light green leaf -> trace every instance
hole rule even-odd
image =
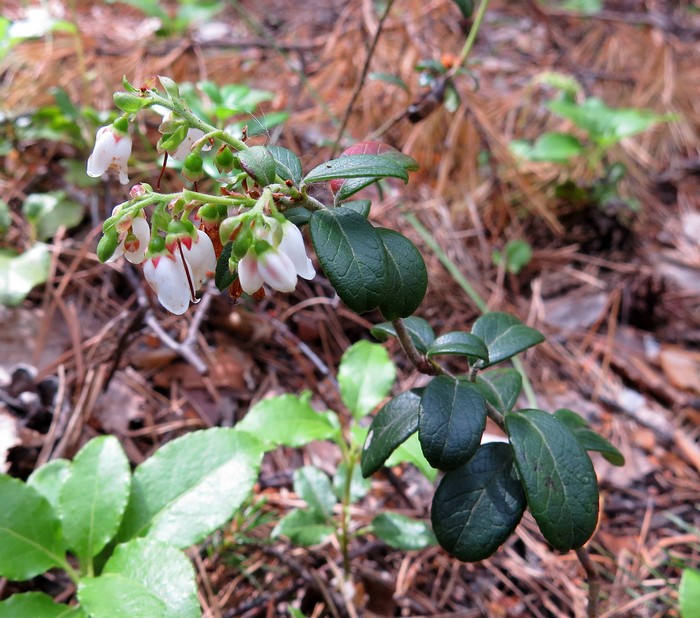
[[[38,243],[26,251],[18,255],[9,250],[0,249],[0,304],[8,306],[15,306],[21,303],[35,286],[46,281],[50,270],[50,252],[48,246],[42,243]]]
[[[403,463],[409,463],[413,465],[431,482],[435,481],[438,471],[430,465],[423,453],[419,440],[417,431],[410,436],[394,450],[392,454],[385,462],[385,467],[391,467],[399,465]]]
[[[59,513],[61,517],[66,544],[80,559],[82,563],[98,554],[115,535],[118,529],[128,501],[131,478],[131,474],[128,460],[117,438],[113,436],[102,436],[89,441],[78,453],[71,464],[68,477],[64,482],[59,495]]]
[[[682,574],[679,589],[679,602],[681,618],[700,618],[700,571],[696,569],[685,568]]]
[[[54,459],[34,470],[27,479],[27,484],[35,489],[48,500],[55,512],[58,512],[58,507],[59,493],[63,484],[68,477],[71,463],[67,460],[63,459]]]
[[[356,343],[346,350],[341,360],[338,372],[338,381],[343,401],[351,412],[354,418],[358,419],[366,415],[376,407],[389,393],[396,377],[396,369],[387,352],[381,345],[362,340]]]
[[[50,596],[41,592],[26,592],[28,593],[15,594],[5,600],[0,602],[0,618],[86,618],[86,614],[78,607],[73,607],[63,604],[56,603]]]
[[[282,536],[289,538],[292,543],[302,546],[308,546],[317,545],[324,542],[328,537],[335,533],[335,527],[331,525],[316,511],[295,509],[281,519],[272,531],[271,536],[275,538]]]
[[[549,162],[563,164],[568,163],[571,158],[583,154],[585,150],[580,141],[574,136],[569,134],[552,132],[543,134],[532,144],[524,140],[515,140],[510,143],[510,148],[513,153],[522,158],[535,162]]]
[[[352,475],[350,480],[349,495],[350,503],[355,503],[365,497],[371,488],[371,479],[364,478],[359,465],[352,465]],[[341,462],[338,466],[336,473],[333,478],[333,489],[337,498],[342,501],[348,478],[348,466],[345,462]]]
[[[22,208],[23,213],[35,228],[38,240],[45,241],[53,237],[61,226],[68,228],[73,227],[81,222],[84,215],[84,206],[70,199],[64,190],[42,193],[30,194],[25,201]]]
[[[133,476],[131,495],[118,537],[121,541],[143,535],[183,548],[198,542],[231,519],[251,491],[257,479],[263,449],[255,437],[237,429],[212,428],[187,434],[168,443],[136,468]]]
[[[315,512],[324,520],[328,521],[332,518],[333,508],[337,502],[331,484],[330,480],[324,472],[313,466],[305,466],[294,471],[293,480],[294,491],[308,504],[308,510]]]
[[[429,524],[397,513],[385,512],[375,517],[371,523],[373,533],[391,547],[406,551],[419,550],[438,543]]]
[[[78,600],[92,618],[200,618],[201,610],[197,599],[195,575],[189,560],[182,552],[171,546],[153,539],[135,539],[116,548],[99,577],[82,579],[78,589]]]
[[[311,407],[308,397],[299,397],[287,394],[263,400],[253,406],[237,425],[238,430],[258,436],[260,440],[270,445],[270,449],[279,446],[300,447],[314,440],[331,439],[337,432],[337,427],[330,421],[329,417],[317,412]]]

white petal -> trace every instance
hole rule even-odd
[[[204,136],[204,132],[195,128],[189,128],[185,139],[180,144],[174,152],[169,152],[170,156],[177,161],[183,161],[190,154],[192,145],[199,139]]]
[[[184,245],[182,247],[184,256],[191,268],[193,275],[193,282],[196,289],[200,287],[204,281],[210,274],[215,272],[216,266],[216,257],[212,241],[207,234],[198,229],[198,238],[193,241],[191,249],[187,249]]]
[[[251,295],[258,291],[262,286],[264,282],[262,276],[259,271],[257,257],[251,250],[239,261],[237,271],[241,289],[246,293]]]
[[[150,241],[151,229],[146,219],[142,217],[136,217],[132,223],[132,232],[138,239],[140,244],[136,251],[123,251],[125,258],[130,262],[137,264],[144,261],[146,252]],[[120,244],[123,250],[123,240]]]
[[[290,258],[284,253],[273,250],[268,250],[263,255],[258,258],[258,268],[265,282],[272,288],[281,292],[291,292],[296,288],[297,280],[297,272]]]
[[[188,309],[191,298],[189,283],[185,271],[186,266],[179,255],[175,253],[174,257],[160,256],[156,267],[151,259],[144,263],[144,275],[149,284],[156,294],[161,305],[173,314],[182,315]]]
[[[298,275],[305,279],[309,280],[314,278],[316,273],[312,263],[306,253],[306,249],[301,231],[295,225],[290,222],[283,223],[284,236],[280,244],[278,250],[286,254],[289,258],[294,266]]]

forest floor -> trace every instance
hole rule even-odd
[[[342,409],[333,377],[343,351],[382,319],[379,315],[352,313],[337,300],[323,277],[301,284],[293,294],[237,301],[209,290],[205,314],[194,307],[184,317],[172,316],[158,306],[138,270],[123,262],[101,265],[94,252],[104,218],[129,190],[109,181],[89,188],[74,179],[90,152],[92,135],[70,141],[12,133],[20,120],[53,103],[56,87],[78,108],[111,109],[123,75],[136,86],[159,74],[184,82],[240,83],[274,92],[259,114],[289,111],[288,121],[260,137],[295,150],[308,170],[331,156],[342,118],[352,104],[343,143],[379,138],[418,160],[421,167],[407,186],[388,183],[382,193],[370,189],[373,222],[406,233],[423,252],[429,273],[429,291],[418,312],[439,332],[467,327],[481,312],[459,278],[460,274],[491,310],[508,311],[544,333],[547,341],[522,358],[541,409],[573,408],[622,451],[627,464],[619,469],[594,457],[601,488],[600,526],[588,546],[601,578],[600,616],[677,616],[677,586],[682,568],[699,564],[700,542],[700,11],[691,1],[608,0],[601,11],[585,17],[566,11],[556,2],[492,0],[465,73],[454,78],[459,98],[454,109],[439,103],[412,123],[407,109],[425,93],[415,65],[427,61],[448,63],[461,52],[469,27],[452,0],[396,0],[384,22],[369,69],[373,76],[359,81],[385,5],[367,0],[273,0],[232,2],[200,23],[193,19],[180,33],[126,3],[47,2],[48,10],[77,28],[19,42],[0,61],[1,196],[12,208],[13,226],[0,240],[1,246],[26,250],[32,241],[20,207],[30,193],[62,190],[86,209],[82,224],[52,237],[51,278],[17,307],[0,308],[0,394],[14,399],[51,381],[55,388],[47,399],[24,410],[0,404],[0,416],[19,426],[18,440],[8,452],[8,471],[23,478],[49,457],[71,457],[90,437],[105,433],[117,435],[135,465],[165,442],[197,428],[234,424],[252,404],[272,394],[310,392],[319,409]],[[283,449],[267,456],[253,501],[264,515],[255,527],[233,527],[191,555],[197,568],[201,602],[207,617],[286,615],[289,603],[310,616],[586,616],[586,577],[575,555],[551,552],[529,515],[494,557],[476,564],[462,564],[437,547],[411,552],[394,551],[370,536],[358,537],[352,548],[356,592],[354,606],[333,593],[341,556],[335,543],[302,549],[267,539],[275,521],[298,502],[290,487],[292,470],[309,461],[332,471],[338,454],[322,442],[301,450]],[[675,117],[610,148],[601,163],[534,163],[515,159],[508,143],[573,127],[544,107],[555,93],[541,76],[549,71],[567,75],[611,107],[645,108]],[[372,491],[352,512],[359,526],[385,507],[419,518],[428,518],[432,487],[413,468],[375,474]],[[587,187],[599,186],[605,162],[625,165],[618,198],[601,205],[589,193],[575,200],[554,192],[565,179]],[[156,127],[142,123],[131,170],[132,182],[154,182],[160,170],[145,146]],[[491,253],[518,239],[532,247],[532,258],[517,275],[495,265]],[[420,379],[394,342],[387,342],[399,374],[396,392],[418,385]],[[164,342],[163,332],[179,342],[192,335],[195,355],[209,368],[206,376]],[[25,2],[4,0],[4,16],[14,21],[27,16]],[[54,412],[72,420],[68,437],[49,430]],[[43,578],[42,588],[59,595],[61,582]],[[0,598],[17,589],[4,581]],[[36,369],[36,375],[17,370],[17,363]],[[163,184],[179,182],[170,172]]]

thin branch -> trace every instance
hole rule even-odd
[[[585,572],[588,585],[588,603],[587,614],[588,618],[596,618],[598,614],[597,608],[600,592],[600,580],[598,572],[595,565],[586,549],[582,547],[575,550],[577,556]]]
[[[392,321],[398,339],[404,352],[416,369],[422,373],[429,375],[433,375],[448,374],[443,368],[431,362],[423,355],[418,351],[402,319]]]

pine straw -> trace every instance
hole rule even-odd
[[[597,461],[603,482],[601,528],[590,544],[603,579],[604,616],[671,616],[680,565],[698,563],[698,514],[689,505],[698,503],[697,467],[669,433],[655,432],[621,413],[611,392],[624,380],[648,395],[648,387],[610,356],[619,344],[621,293],[654,283],[654,238],[666,221],[698,207],[691,174],[700,141],[700,48],[681,31],[639,25],[642,2],[607,7],[625,12],[589,19],[536,12],[533,4],[494,0],[471,60],[480,89],[467,77],[456,80],[463,103],[454,114],[439,108],[419,124],[398,120],[382,138],[417,158],[423,167],[407,187],[392,185],[372,209],[375,222],[400,229],[422,247],[421,238],[402,216],[403,208],[414,212],[491,309],[511,311],[548,332],[548,343],[525,360],[542,398],[577,394],[579,405],[591,405],[593,422],[630,456],[630,482],[619,482]],[[291,294],[233,308],[224,297],[215,297],[197,344],[213,373],[203,381],[135,321],[137,301],[123,266],[100,267],[92,251],[97,227],[85,236],[55,239],[53,283],[33,298],[42,309],[34,357],[44,374],[58,373],[77,428],[64,455],[115,420],[99,413],[107,398],[91,409],[100,387],[110,382],[113,361],[124,355],[112,380],[118,402],[138,402],[138,413],[116,430],[134,463],[141,461],[162,443],[194,428],[232,422],[253,402],[271,393],[313,390],[318,407],[341,408],[333,374],[343,349],[366,333],[379,316],[355,316],[332,300],[332,291],[320,278]],[[365,50],[378,24],[371,2],[306,2],[303,11],[283,0],[227,8],[223,16],[229,33],[213,43],[190,38],[159,40],[137,10],[83,1],[76,3],[80,35],[55,34],[50,41],[29,41],[17,46],[1,65],[0,102],[13,117],[52,102],[51,87],[62,87],[75,103],[111,110],[111,94],[125,74],[137,86],[157,73],[188,81],[241,82],[273,90],[276,98],[264,111],[287,109],[293,114],[281,142],[300,153],[307,169],[325,158],[365,62]],[[354,544],[359,606],[361,615],[530,616],[584,616],[586,599],[582,570],[573,556],[550,553],[528,517],[517,533],[492,559],[476,565],[461,565],[436,548],[404,554],[367,539]],[[614,245],[586,252],[599,217],[593,212],[571,214],[552,194],[559,167],[515,161],[507,146],[512,139],[534,139],[544,131],[572,129],[542,107],[553,94],[534,80],[544,71],[568,72],[609,105],[645,107],[679,117],[615,147],[610,156],[628,167],[624,189],[645,205],[633,246]],[[270,521],[251,528],[251,512],[194,556],[207,616],[276,615],[287,601],[301,602],[308,615],[344,615],[347,610],[331,584],[338,571],[338,550],[332,544],[306,551],[268,542]],[[451,0],[397,2],[385,26],[370,70],[395,74],[405,81],[409,92],[375,79],[366,82],[350,119],[345,144],[373,134],[421,93],[415,63],[459,51],[465,36]],[[313,449],[279,451],[266,460],[256,501],[268,500],[261,513],[274,520],[299,501],[289,490],[291,470],[309,461],[332,470],[338,453]],[[419,517],[427,515],[431,489],[409,469],[377,477],[371,496],[355,509],[357,526],[365,525],[379,509],[390,508]],[[479,314],[432,252],[424,251],[431,283],[420,313],[440,331],[463,328]],[[545,303],[577,285],[585,296],[603,289],[606,295],[604,314],[589,327],[556,336],[543,321]],[[697,299],[670,285],[655,294],[647,314],[659,336],[687,342],[698,325]],[[45,185],[63,187],[55,174],[62,152],[28,149],[1,180],[7,196],[19,198]],[[525,238],[536,248],[534,261],[519,278],[507,276],[492,265],[491,252],[514,238]],[[686,429],[695,438],[700,419],[686,398],[662,389],[667,399],[651,397],[658,415],[668,423],[668,405]],[[390,341],[392,356],[398,359],[401,391],[422,382]],[[156,309],[164,329],[182,340],[189,320],[167,317]],[[100,197],[103,213],[124,194],[121,188]],[[594,172],[578,165],[566,173],[591,181]],[[20,3],[5,2],[7,17],[18,16]],[[666,204],[659,199],[660,183],[672,192]],[[644,474],[634,475],[640,459],[649,463]],[[52,340],[62,330],[69,332],[66,343]],[[134,180],[152,180],[152,166]],[[490,154],[487,165],[477,163],[482,152]],[[284,53],[270,45],[271,32]]]

